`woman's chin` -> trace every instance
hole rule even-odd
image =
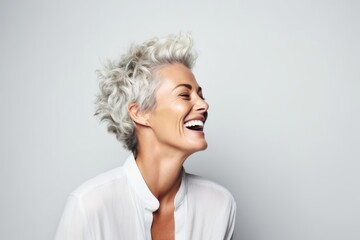
[[[191,153],[193,153],[206,150],[208,146],[207,142],[204,140],[203,142],[199,142],[195,144],[192,145],[191,149],[189,149]]]

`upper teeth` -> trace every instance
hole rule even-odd
[[[201,126],[204,126],[204,123],[202,121],[198,120],[192,120],[190,121],[189,121],[185,123],[185,127],[199,126],[203,127]]]

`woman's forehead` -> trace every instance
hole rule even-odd
[[[194,89],[198,89],[199,87],[195,77],[190,69],[185,66],[181,64],[170,64],[164,66],[160,69],[157,72],[158,78],[160,82],[160,87],[167,88],[171,88],[171,90],[181,87],[187,88],[191,90]]]

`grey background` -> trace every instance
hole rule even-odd
[[[134,41],[139,42],[153,36],[161,36],[182,31],[192,31],[200,57],[194,71],[210,106],[210,111],[206,134],[209,144],[208,150],[193,155],[186,163],[187,170],[213,179],[228,188],[236,198],[238,206],[235,239],[248,240],[360,240],[360,178],[359,147],[360,33],[359,1],[282,0],[266,1],[118,1],[112,0],[50,1],[0,0],[0,108],[1,112],[0,125],[0,239],[30,239],[39,240],[52,239],[68,194],[84,180],[122,164],[128,154],[93,116],[97,82],[94,71],[108,58],[116,58]]]

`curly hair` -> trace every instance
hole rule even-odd
[[[128,113],[128,107],[130,103],[134,103],[138,106],[139,110],[150,111],[156,107],[155,94],[160,82],[156,77],[156,70],[165,65],[177,63],[182,64],[188,68],[192,69],[197,56],[193,49],[193,44],[192,35],[188,34],[170,35],[163,38],[153,38],[140,44],[133,44],[127,52],[117,61],[110,61],[101,69],[96,71],[98,75],[100,92],[97,96],[96,101],[96,110],[95,115],[99,117],[101,121],[107,122],[107,127],[108,131],[114,133],[119,141],[123,143],[124,147],[136,154],[137,148],[137,140],[136,136],[135,125]]]

